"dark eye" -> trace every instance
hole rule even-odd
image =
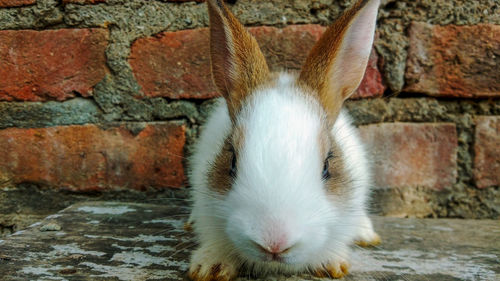
[[[231,163],[231,167],[229,173],[230,176],[234,178],[236,177],[237,170],[236,165],[237,164],[236,159],[236,154],[234,150],[235,149],[231,147],[232,158]]]
[[[324,162],[323,170],[322,175],[323,180],[328,180],[330,177],[331,176],[329,170],[329,160],[333,157],[333,153],[330,151],[327,156]]]

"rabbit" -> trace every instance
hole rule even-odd
[[[242,270],[255,275],[309,273],[319,277],[340,278],[348,273],[350,245],[355,242],[362,246],[377,245],[380,241],[365,210],[371,183],[370,167],[361,142],[347,112],[341,109],[343,103],[358,87],[363,77],[373,43],[379,0],[359,1],[328,28],[309,54],[300,73],[287,72],[271,73],[256,41],[224,4],[222,0],[207,0],[210,25],[210,51],[212,78],[222,97],[217,102],[202,131],[189,161],[189,177],[193,202],[193,207],[188,223],[194,230],[200,246],[192,253],[187,277],[193,280],[234,280]]]

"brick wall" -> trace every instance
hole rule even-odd
[[[0,0],[0,189],[14,188],[24,182],[55,189],[82,191],[185,187],[184,156],[197,136],[217,93],[210,79],[206,6],[201,1],[79,0]],[[362,85],[347,105],[373,155],[377,188],[374,193],[374,210],[385,215],[496,218],[500,212],[500,30],[499,3],[493,0],[475,1],[388,0],[383,2],[379,16],[376,41]],[[253,1],[239,0],[229,6],[257,39],[272,69],[299,69],[308,51],[324,30],[352,1]]]

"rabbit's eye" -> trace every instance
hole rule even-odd
[[[229,175],[234,178],[236,177],[237,170],[236,165],[237,164],[236,159],[236,154],[234,150],[234,148],[231,148],[232,157],[231,164],[231,168],[229,172]]]
[[[324,163],[322,175],[323,180],[328,180],[331,176],[329,170],[329,160],[333,157],[333,153],[330,151],[327,156]]]

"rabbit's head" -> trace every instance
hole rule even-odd
[[[349,216],[355,216],[364,206],[356,196],[358,188],[348,167],[357,165],[351,160],[346,160],[345,142],[333,129],[339,115],[342,104],[356,89],[362,80],[372,47],[379,0],[359,1],[328,28],[309,54],[299,74],[271,73],[256,41],[235,18],[222,1],[208,1],[210,24],[210,50],[213,79],[219,91],[225,99],[232,126],[222,150],[217,155],[207,176],[211,189],[220,199],[217,216],[225,220],[224,229],[234,248],[242,257],[255,263],[266,262],[282,266],[298,267],[323,260],[325,256],[331,256],[337,245],[349,244]]]

